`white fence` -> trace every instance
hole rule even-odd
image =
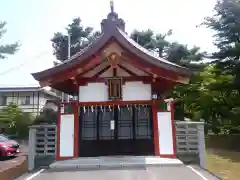
[[[200,122],[184,122],[176,121],[176,132],[177,152],[177,156],[182,158],[183,162],[186,156],[190,156],[198,160],[202,167],[205,167],[204,163],[205,159],[205,152],[204,129],[204,123]],[[29,136],[29,155],[28,159],[29,163],[29,169],[32,170],[35,165],[35,157],[48,157],[50,156],[55,157],[56,153],[56,125],[36,125],[30,127]]]

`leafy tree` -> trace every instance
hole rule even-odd
[[[147,49],[151,51],[153,51],[157,53],[159,57],[164,57],[165,54],[163,53],[165,52],[167,47],[168,47],[170,43],[165,39],[169,36],[171,36],[172,32],[171,28],[167,33],[154,35],[154,33],[152,30],[148,29],[149,30],[141,31],[135,30],[131,33],[130,37],[136,42]]]
[[[14,43],[12,44],[4,45],[0,45],[0,59],[2,59],[6,58],[6,55],[10,55],[15,53],[18,49],[19,45],[18,43]],[[4,29],[4,28],[6,24],[6,22],[0,22],[0,40],[1,38],[4,34],[5,32],[6,34],[6,29]]]
[[[160,57],[161,57],[165,58],[174,63],[191,68],[197,69],[200,67],[204,67],[203,64],[199,63],[203,58],[206,54],[205,52],[200,52],[200,48],[198,47],[194,47],[189,49],[186,45],[181,44],[177,42],[171,42],[167,40],[167,36],[168,37],[172,35],[172,31],[171,29],[169,30],[165,33],[159,33],[155,35],[152,30],[149,29],[144,31],[140,31],[134,30],[130,37],[136,42],[147,49],[154,52]],[[199,64],[193,63],[194,62],[199,62],[197,63]]]
[[[240,92],[240,64],[239,60],[240,56],[240,2],[237,0],[218,0],[218,1],[214,9],[216,14],[212,17],[207,17],[203,24],[215,32],[214,38],[215,36],[215,44],[219,50],[213,54],[212,58],[217,59],[214,62],[221,71],[218,72],[221,73],[221,72],[230,74],[234,76],[234,80],[233,83],[236,89]]]
[[[26,137],[28,134],[28,126],[32,124],[33,117],[32,117],[30,113],[23,112],[16,104],[11,103],[7,106],[0,110],[0,123],[2,124],[6,124],[8,128],[6,129],[6,133],[9,134],[17,134],[19,138],[20,137]]]
[[[190,48],[189,49],[187,45],[180,44],[176,42],[173,42],[172,44],[171,42],[166,53],[167,54],[166,58],[170,61],[177,64],[188,68],[194,71],[198,71],[206,66],[206,63],[203,62],[203,58],[206,57],[206,52],[201,52],[199,47],[193,46],[195,47]]]
[[[84,28],[82,24],[81,23],[81,19],[79,18],[75,18],[72,23],[68,25],[69,26],[65,29],[67,30],[67,35],[60,32],[55,33],[52,39],[51,38],[52,44],[52,46],[54,50],[54,54],[58,60],[62,61],[62,62],[68,59],[68,37],[70,34],[71,52],[71,56],[75,54],[80,51],[88,45],[92,40],[100,35],[100,32],[95,32],[94,33],[93,28],[89,27]]]
[[[220,76],[221,77],[232,77],[225,82],[212,83],[211,88],[215,88],[220,93],[219,97],[224,100],[222,105],[217,108],[221,111],[221,122],[229,122],[231,126],[227,127],[231,129],[234,127],[237,127],[240,123],[237,117],[240,117],[240,63],[239,59],[240,55],[240,2],[237,0],[218,0],[216,5],[214,9],[216,13],[211,17],[207,17],[202,25],[204,25],[213,30],[214,30],[215,44],[218,48],[217,52],[213,53],[212,58],[216,60],[212,63],[216,65],[216,70],[213,72],[218,80]]]

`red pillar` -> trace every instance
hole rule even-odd
[[[56,160],[60,160],[60,130],[61,116],[61,108],[62,104],[60,103],[58,107],[58,117],[56,129],[57,134],[56,139],[57,137],[56,142]]]
[[[160,156],[159,145],[159,140],[158,125],[157,112],[158,104],[156,100],[153,100],[152,103],[152,111],[153,127],[154,143],[154,148],[155,154],[156,156]]]
[[[74,103],[74,156],[75,158],[79,157],[79,104],[77,99]]]
[[[176,153],[177,149],[176,144],[176,130],[174,116],[174,101],[171,101],[170,104],[171,114],[172,128],[173,143],[174,154],[173,155],[174,159],[176,157]]]

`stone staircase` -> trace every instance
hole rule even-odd
[[[104,157],[85,157],[68,160],[61,161],[57,161],[53,163],[49,166],[51,169],[85,169],[83,170],[90,169],[107,169],[112,168],[137,167],[158,166],[180,166],[184,164],[181,161],[177,159],[163,158],[152,156],[106,156]]]

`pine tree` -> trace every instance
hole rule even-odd
[[[15,53],[18,49],[19,45],[18,43],[12,43],[14,44],[1,45],[0,43],[0,59],[4,59],[8,56],[6,55],[11,55]],[[5,28],[6,22],[0,22],[0,41],[1,39],[4,34],[5,32],[6,34],[6,30]]]

